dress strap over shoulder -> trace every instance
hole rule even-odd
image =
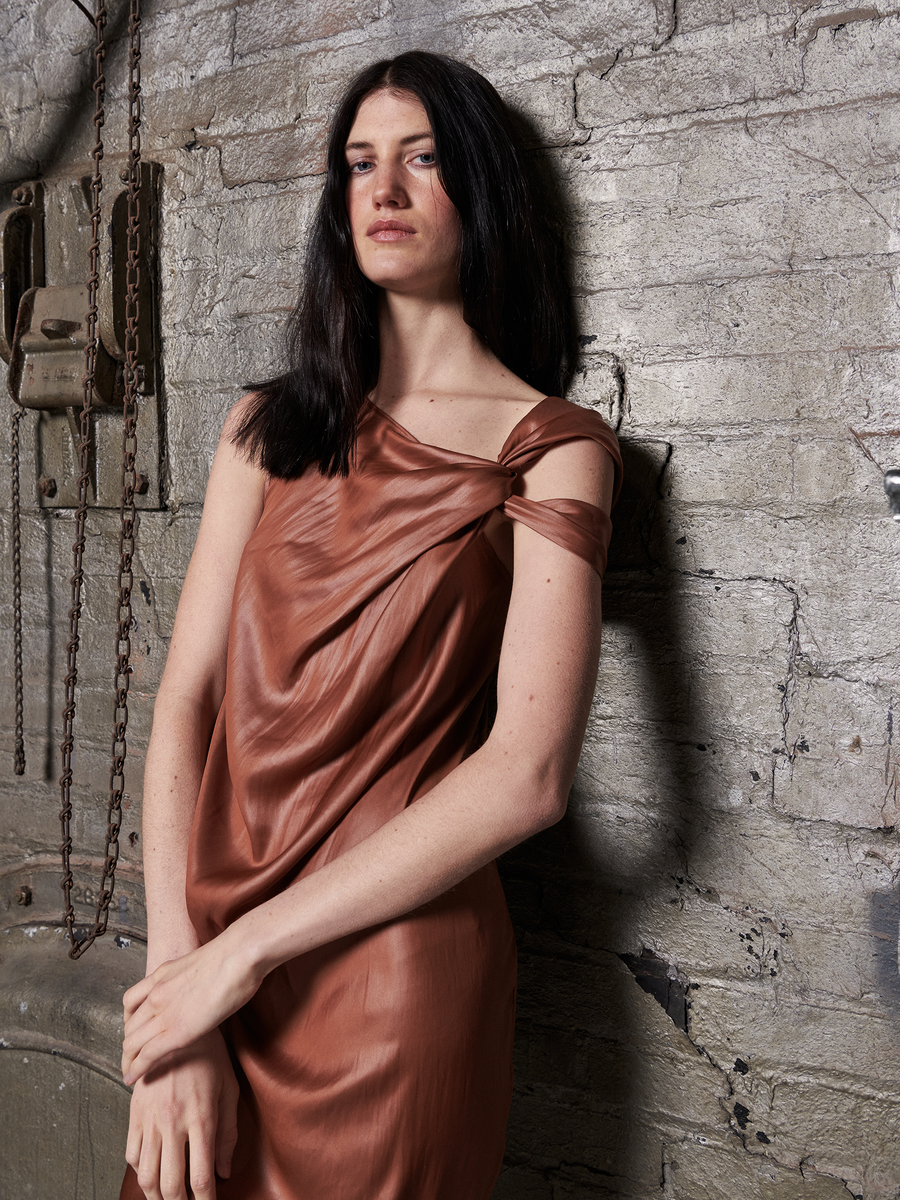
[[[584,438],[598,442],[610,455],[615,463],[614,504],[621,487],[622,460],[615,434],[598,414],[556,397],[548,397],[533,408],[511,433],[498,459],[501,464],[517,472],[527,469],[553,446]],[[511,495],[500,508],[507,516],[522,523],[588,562],[602,576],[606,566],[608,547],[612,529],[610,517],[597,506],[570,497],[537,501]]]
[[[612,523],[608,515],[595,505],[575,499],[550,499],[537,502],[512,495],[501,507],[505,515],[529,527],[548,539],[584,559],[602,576],[605,570]]]

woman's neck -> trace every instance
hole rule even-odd
[[[474,331],[464,322],[461,301],[457,296],[423,298],[386,293],[382,297],[380,312],[380,369],[378,382],[372,396],[376,404],[388,410],[399,400],[417,393],[431,392],[438,393],[468,391],[482,386],[486,372],[491,374],[499,364]]]

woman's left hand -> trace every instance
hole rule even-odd
[[[252,997],[263,978],[252,966],[250,956],[242,952],[227,931],[214,940],[184,956],[166,962],[124,994],[125,1024],[122,1063],[123,1081],[130,1086],[156,1063],[174,1050],[185,1048],[218,1026]]]

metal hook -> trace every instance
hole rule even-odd
[[[900,521],[900,468],[893,468],[884,473],[884,489],[888,497],[892,517],[896,521]]]

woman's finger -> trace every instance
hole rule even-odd
[[[155,1018],[155,1014],[148,1013],[144,1019],[131,1018],[125,1021],[123,1047],[129,1047],[133,1050],[153,1034],[149,1027]]]
[[[194,1200],[215,1200],[216,1195],[214,1161],[214,1133],[211,1127],[196,1127],[191,1131],[189,1145],[189,1177]]]
[[[215,1144],[215,1167],[219,1177],[230,1178],[232,1160],[238,1137],[237,1118],[237,1107],[239,1088],[232,1073],[222,1088],[218,1103],[218,1114]]]
[[[133,1071],[134,1060],[147,1042],[157,1035],[153,1029],[143,1028],[139,1031],[131,1034],[123,1041],[123,1050],[121,1062],[121,1069],[126,1085],[130,1086],[138,1076]]]
[[[123,1081],[126,1087],[131,1087],[145,1075],[155,1060],[148,1061],[142,1050],[140,1055],[132,1061],[128,1067],[123,1070]]]
[[[156,1016],[167,1005],[169,994],[161,983],[157,983],[151,989],[147,989],[143,998],[139,1004],[133,1006],[125,1011],[125,1026],[126,1034],[132,1034]]]
[[[141,1159],[143,1132],[141,1125],[133,1118],[129,1125],[125,1156],[126,1162],[137,1172]]]
[[[123,1079],[127,1086],[131,1086],[175,1050],[183,1049],[194,1039],[180,1040],[169,1030],[163,1030],[144,1042],[140,1049],[123,1072]]]
[[[168,1010],[154,1013],[146,1003],[138,1016],[126,1022],[121,1064],[123,1076],[129,1085],[153,1064],[170,1051],[188,1046],[203,1034],[204,1030],[192,1031],[176,1025],[163,1024],[164,1020],[171,1020],[174,1014]],[[152,1050],[142,1058],[143,1068],[137,1075],[133,1069],[134,1060],[140,1056],[142,1051],[152,1045]]]
[[[184,1139],[170,1136],[164,1139],[159,1165],[159,1190],[163,1200],[187,1200],[185,1146]]]
[[[146,1133],[142,1140],[139,1162],[131,1164],[136,1172],[138,1183],[147,1200],[162,1200],[159,1184],[161,1150],[162,1148],[159,1132],[154,1130]]]
[[[148,995],[154,984],[154,975],[148,976],[141,980],[126,991],[123,996],[123,1005],[125,1010],[126,1018],[130,1017]]]

